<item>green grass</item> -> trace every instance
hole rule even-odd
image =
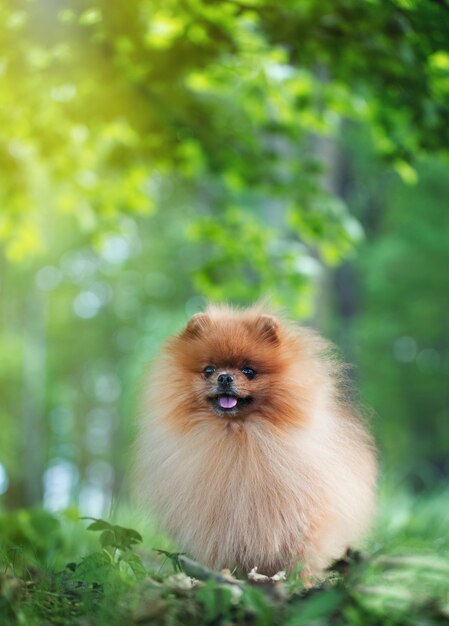
[[[113,522],[98,522],[88,531],[91,520],[80,520],[74,509],[56,517],[39,510],[29,510],[0,515],[0,624],[40,626],[53,624],[83,626],[150,624],[194,626],[246,625],[265,626],[340,625],[361,626],[382,624],[393,625],[429,626],[449,623],[449,490],[439,489],[425,496],[415,497],[401,489],[391,487],[383,489],[377,523],[371,538],[363,548],[362,557],[353,556],[342,561],[313,589],[304,589],[297,575],[279,583],[254,584],[229,579],[176,555],[174,546],[151,525],[140,520],[132,510],[119,510]]]

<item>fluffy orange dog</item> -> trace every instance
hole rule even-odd
[[[212,306],[204,313],[195,315],[181,333],[168,341],[162,355],[154,366],[138,446],[139,489],[145,502],[165,529],[176,539],[180,548],[211,567],[248,571],[256,565],[261,573],[270,574],[302,564],[306,573],[317,573],[339,556],[365,532],[373,516],[376,473],[375,454],[370,436],[342,394],[343,370],[331,353],[330,346],[314,332],[280,320],[256,307],[240,311],[224,306]]]

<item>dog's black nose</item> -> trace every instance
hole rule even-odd
[[[228,374],[220,374],[217,379],[219,384],[226,385],[231,385],[233,382],[234,384],[234,378],[232,375]]]

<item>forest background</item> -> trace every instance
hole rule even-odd
[[[444,2],[267,1],[139,0],[111,3],[3,1],[0,6],[2,29],[0,48],[0,238],[2,245],[0,296],[0,490],[3,508],[42,504],[54,510],[78,501],[82,509],[95,514],[107,511],[115,497],[126,494],[126,470],[135,426],[136,400],[145,367],[167,334],[176,330],[209,299],[245,304],[265,296],[295,319],[316,326],[335,341],[351,364],[362,404],[371,413],[385,476],[419,490],[428,489],[449,475],[449,437],[449,223],[447,214],[449,122],[449,8]]]
[[[165,338],[212,299],[244,305],[266,296],[295,320],[312,325],[334,340],[352,367],[354,383],[379,443],[383,480],[388,489],[421,494],[440,488],[449,476],[449,165],[449,6],[445,1],[257,0],[210,2],[203,0],[130,0],[113,2],[2,0],[0,51],[0,510],[41,505],[54,512],[76,505],[84,515],[109,515],[116,505],[127,501],[130,447],[135,431],[138,396],[146,366]]]
[[[201,624],[434,624],[447,623],[449,564],[449,216],[449,3],[443,0],[161,0],[0,0],[0,618],[14,624],[117,624],[126,623]],[[140,395],[149,363],[167,337],[210,300],[245,305],[263,297],[301,323],[312,325],[334,341],[351,368],[354,393],[371,422],[379,448],[381,471],[379,520],[368,547],[368,561],[346,582],[334,582],[309,599],[297,581],[275,602],[249,588],[236,600],[226,581],[187,590],[154,565],[151,548],[174,548],[138,515],[129,499],[129,470]],[[101,552],[93,552],[79,516],[99,516],[145,530],[147,556],[132,551],[139,534],[101,521]]]

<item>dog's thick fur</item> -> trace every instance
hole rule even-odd
[[[249,570],[256,565],[261,573],[270,574],[302,564],[306,573],[316,573],[340,556],[365,533],[373,517],[375,497],[376,463],[372,440],[362,422],[343,396],[345,380],[344,369],[335,358],[328,343],[314,332],[265,314],[259,307],[238,311],[225,306],[212,306],[203,314],[195,316],[181,333],[168,341],[161,356],[154,364],[144,404],[144,415],[137,444],[137,486],[144,504],[182,549],[210,567]],[[240,396],[249,397],[251,402],[235,415],[222,415],[211,407],[210,400],[215,378],[206,379],[202,369],[212,363],[219,371],[232,372]],[[253,381],[247,380],[241,370],[248,364],[257,371]]]

